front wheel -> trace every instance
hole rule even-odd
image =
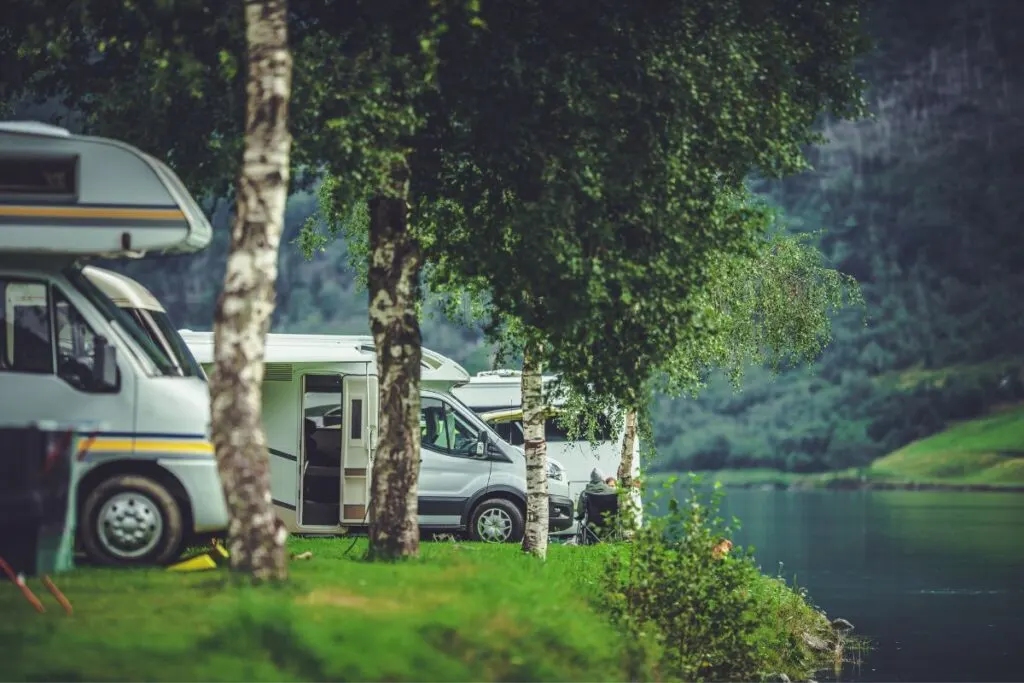
[[[117,475],[102,482],[89,493],[82,508],[81,538],[85,551],[92,561],[106,565],[163,565],[177,557],[183,538],[183,520],[178,504],[165,487],[148,477],[137,475]]]
[[[513,502],[503,499],[489,499],[479,504],[474,510],[471,516],[469,528],[470,540],[494,543],[519,542],[523,539],[525,525],[523,515],[519,508]]]

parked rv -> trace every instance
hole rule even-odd
[[[186,373],[156,345],[130,315],[116,305],[82,270],[89,257],[117,258],[192,253],[207,247],[213,228],[179,179],[166,165],[135,148],[115,140],[71,134],[64,129],[32,122],[0,122],[0,312],[0,424],[11,427],[47,419],[92,425],[78,456],[82,464],[77,485],[79,543],[92,560],[108,564],[159,564],[174,560],[188,542],[226,529],[227,510],[209,437],[210,423],[208,388],[200,377]]]
[[[370,336],[269,334],[266,341],[263,410],[271,460],[272,498],[281,519],[292,532],[331,534],[366,525],[372,467],[378,433],[378,382],[374,344]],[[418,488],[419,523],[422,529],[441,531],[465,531],[475,540],[502,542],[521,540],[524,531],[526,488],[525,459],[521,449],[506,443],[477,415],[449,392],[452,387],[469,380],[469,375],[457,362],[424,348],[422,362],[421,409],[421,461]],[[555,459],[549,464],[550,528],[555,532],[572,526],[573,506],[561,464]],[[200,364],[209,366],[213,359],[213,333],[184,330],[180,333]]]
[[[597,442],[585,440],[570,440],[568,427],[560,417],[561,411],[557,408],[562,402],[556,398],[549,407],[545,428],[548,455],[558,459],[566,468],[570,495],[575,502],[589,481],[592,470],[596,467],[609,476],[615,476],[620,464],[624,432],[613,434],[608,424],[600,425]],[[515,445],[524,443],[521,400],[521,372],[503,369],[478,373],[466,383],[453,388],[451,392],[476,412],[506,440]],[[634,445],[632,476],[639,477],[639,439]],[[558,377],[552,375],[543,376],[544,385],[549,388]],[[639,493],[635,493],[635,503],[639,511],[640,504]]]

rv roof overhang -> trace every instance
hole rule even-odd
[[[376,355],[372,336],[291,334],[271,333],[266,338],[264,363],[309,364],[331,364],[370,363],[372,375],[376,373]],[[423,349],[421,365],[422,369],[421,381],[456,386],[468,382],[470,377],[467,371],[453,360],[428,349]],[[213,364],[213,333],[208,331],[200,332],[180,330],[181,335],[200,364]]]
[[[485,422],[498,424],[515,421],[523,419],[523,412],[522,408],[516,408],[514,409],[505,409],[490,411],[481,414],[480,416]],[[549,418],[562,413],[565,410],[561,407],[548,405],[544,409],[545,417]]]
[[[212,237],[212,226],[178,177],[164,163],[125,143],[103,138],[73,135],[62,129],[29,122],[0,122],[0,167],[7,166],[0,175],[0,225],[3,251],[10,253],[70,254],[75,256],[136,257],[151,253],[176,254],[197,252],[208,245]],[[28,172],[29,164],[38,164],[34,175]]]
[[[87,277],[109,298],[119,307],[164,312],[164,308],[151,292],[135,280],[115,272],[93,266],[86,266],[83,270],[83,274]]]

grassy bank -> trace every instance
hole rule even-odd
[[[979,419],[958,423],[941,432],[912,443],[874,462],[869,467],[816,474],[802,475],[767,469],[731,470],[702,473],[707,480],[719,480],[725,486],[742,487],[770,486],[780,488],[918,488],[1011,491],[1024,491],[1024,406],[1014,405]]]
[[[364,547],[361,541],[345,556],[351,542],[343,539],[292,539],[292,551],[312,551],[313,559],[292,561],[292,582],[285,588],[255,590],[228,586],[223,571],[181,574],[157,570],[114,570],[83,568],[55,579],[74,606],[74,616],[67,617],[36,579],[29,582],[48,610],[38,615],[10,583],[0,583],[0,677],[4,680],[196,680],[219,681],[351,680],[378,681],[479,680],[627,680],[626,648],[615,628],[596,605],[605,552],[622,552],[614,547],[553,547],[545,565],[520,555],[517,547],[446,543],[424,543],[421,560],[395,565],[368,564],[358,561]],[[784,672],[796,681],[828,659],[810,646],[831,633],[827,619],[779,580],[758,576],[748,588],[757,596],[759,627],[755,644],[766,672]]]

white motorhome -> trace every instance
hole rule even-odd
[[[366,525],[372,467],[378,433],[378,380],[373,337],[289,334],[269,334],[266,339],[263,413],[271,460],[272,498],[280,518],[292,532],[331,534]],[[522,538],[525,515],[525,459],[521,450],[506,443],[472,411],[449,393],[452,387],[469,380],[469,374],[453,360],[423,348],[421,396],[421,459],[418,493],[419,525],[426,530],[466,531],[473,540],[516,541]],[[550,529],[557,532],[572,526],[573,507],[561,465],[555,460],[549,464]],[[181,330],[180,334],[208,373],[213,360],[213,333]]]
[[[53,418],[88,426],[89,434],[77,456],[83,465],[77,484],[79,542],[91,560],[109,564],[163,564],[176,558],[187,543],[227,528],[227,510],[209,437],[210,420],[207,384],[200,378],[183,373],[132,319],[83,273],[83,261],[91,257],[115,258],[191,253],[205,248],[213,235],[210,224],[178,178],[166,165],[133,147],[114,140],[71,134],[63,129],[31,122],[0,122],[0,321],[0,424],[17,425]]]
[[[120,273],[90,265],[83,268],[83,274],[120,308],[130,315],[136,323],[177,367],[179,372],[186,376],[206,378],[205,372],[192,355],[187,346],[172,323],[164,307],[154,295],[140,283]]]
[[[621,461],[621,452],[625,431],[615,435],[606,425],[598,434],[598,442],[594,443],[584,440],[569,440],[568,428],[557,420],[558,407],[564,402],[553,396],[545,429],[548,456],[557,458],[566,468],[571,498],[575,501],[589,481],[592,470],[596,467],[608,476],[615,476]],[[499,432],[502,438],[515,445],[523,444],[521,372],[512,370],[503,369],[480,372],[464,384],[453,388],[452,392]],[[639,478],[639,438],[634,443],[632,475]],[[543,376],[544,387],[549,390],[558,377],[551,375]],[[640,500],[637,492],[636,504],[639,511]]]

